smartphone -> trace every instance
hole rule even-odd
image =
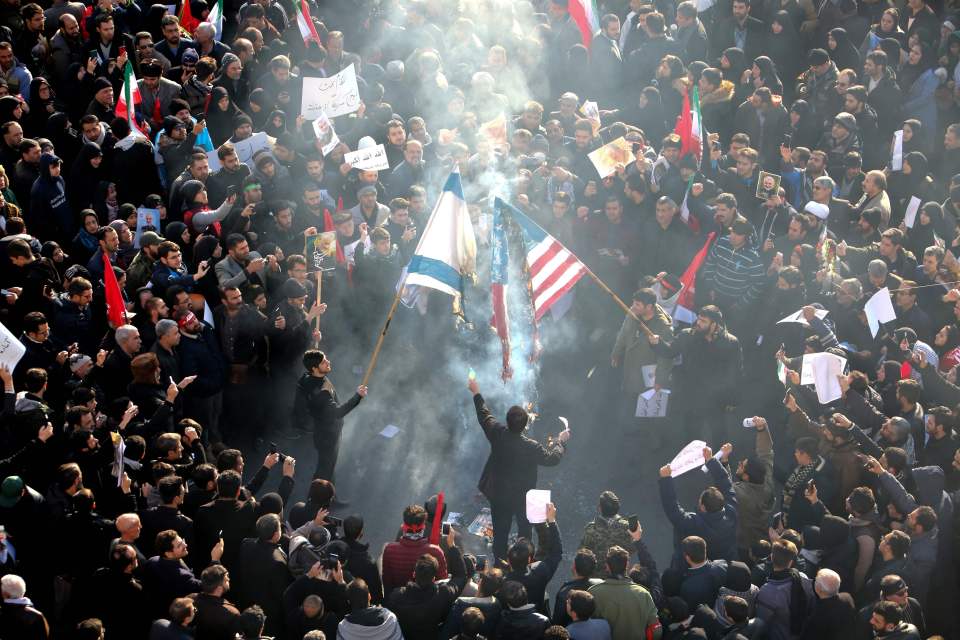
[[[451,526],[450,523],[446,522],[442,524],[442,535],[445,536],[449,535]]]
[[[218,533],[218,539],[222,539],[223,535],[223,531],[221,528]]]
[[[485,571],[487,562],[487,555],[476,555],[476,571],[481,573]]]
[[[277,445],[273,442],[271,442],[270,445],[269,452],[271,455],[277,453],[278,453],[278,449]]]
[[[789,148],[791,147],[792,139],[792,134],[784,134],[784,139],[783,144],[784,146]]]
[[[326,519],[329,524],[335,527],[342,527],[343,523],[343,519],[327,515]]]
[[[639,524],[639,520],[637,515],[628,515],[629,531],[634,532],[638,530]]]
[[[816,488],[816,484],[814,479],[812,477],[808,482],[806,486],[806,490],[808,491],[812,491]]]
[[[120,45],[118,51],[118,56],[122,56],[126,54],[126,48],[124,45]]]
[[[227,186],[226,191],[226,197],[229,198],[229,197],[237,195],[238,191],[238,187],[232,184]]]

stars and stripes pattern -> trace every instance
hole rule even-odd
[[[526,252],[526,263],[528,268],[535,320],[539,321],[552,305],[562,298],[588,271],[585,265],[570,251],[524,214],[507,203],[497,198],[494,206],[502,211],[509,211],[514,222],[521,228]]]

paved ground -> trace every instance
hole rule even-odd
[[[670,417],[641,427],[619,423],[616,372],[610,369],[608,359],[616,325],[575,342],[547,336],[538,385],[515,349],[514,360],[518,371],[514,381],[506,388],[495,379],[500,357],[488,344],[433,343],[427,353],[414,353],[403,347],[403,337],[388,336],[388,348],[372,381],[369,397],[347,418],[336,481],[338,493],[351,502],[336,515],[363,514],[371,550],[379,550],[397,532],[403,507],[443,489],[450,511],[463,513],[467,524],[487,503],[475,488],[489,449],[475,416],[469,392],[465,388],[467,370],[475,367],[492,412],[502,417],[510,404],[537,399],[540,416],[529,433],[539,440],[562,430],[557,415],[569,417],[573,437],[567,455],[558,467],[540,470],[539,488],[552,489],[562,533],[565,559],[551,586],[552,592],[570,574],[571,562],[585,524],[595,516],[598,495],[607,488],[616,492],[622,501],[622,514],[638,514],[646,540],[662,570],[672,551],[672,533],[659,504],[657,472],[689,439]],[[295,500],[304,498],[316,458],[309,436],[294,440],[276,440],[282,451],[298,458]],[[365,357],[346,354],[337,357],[332,378],[344,400],[360,379]],[[695,507],[697,494],[706,484],[706,476],[695,470],[678,479],[680,498],[689,509]],[[741,412],[719,417],[729,424],[728,432],[741,453],[753,447],[750,433],[734,427],[742,419]],[[467,535],[467,548],[474,553],[489,553],[482,539]],[[400,428],[392,439],[379,434],[390,423]],[[252,464],[262,458],[265,450],[247,452]],[[272,490],[278,478],[272,477],[266,488]]]

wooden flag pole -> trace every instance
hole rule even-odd
[[[317,305],[321,304],[322,281],[323,269],[316,271],[317,277],[316,296],[316,300],[315,304]],[[320,319],[318,315],[314,320],[314,327],[318,332],[320,328]],[[319,340],[317,340],[315,344],[315,348],[319,348]]]
[[[376,365],[380,351],[394,315],[402,298],[406,276],[400,284],[377,340],[376,344],[367,367],[360,385],[366,386]]]
[[[638,323],[642,331],[649,337],[655,335],[633,311],[629,306],[625,304],[619,296],[613,291],[594,273],[584,265],[586,272],[596,283],[601,289],[611,296],[614,300],[625,312],[629,316]]]

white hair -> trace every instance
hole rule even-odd
[[[139,335],[139,331],[135,326],[129,325],[122,325],[116,328],[115,339],[118,344],[127,342],[136,335]]]
[[[195,29],[195,33],[201,31],[213,37],[216,35],[216,30],[213,24],[209,22],[201,22]]]
[[[837,595],[840,589],[841,579],[838,573],[829,569],[822,569],[817,572],[815,584],[818,590],[826,597],[832,597]]]
[[[16,599],[23,598],[26,592],[26,584],[23,578],[14,574],[8,574],[0,578],[0,590],[2,590],[3,597],[9,599]]]

